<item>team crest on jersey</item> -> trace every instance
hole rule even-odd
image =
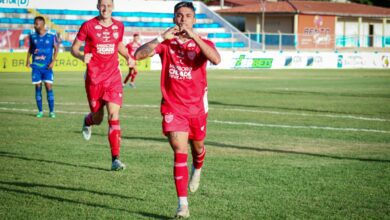
[[[195,56],[196,56],[196,52],[194,51],[189,51],[187,52],[187,56],[190,60],[194,60]]]
[[[165,115],[164,118],[165,122],[168,123],[172,122],[174,118],[174,115],[171,113],[169,113]]]
[[[118,40],[119,34],[118,32],[114,32],[113,35],[113,36],[116,40],[117,38]]]
[[[117,30],[118,28],[118,26],[117,25],[113,25],[112,28],[112,30]]]
[[[97,30],[101,30],[102,28],[102,26],[98,25],[97,24],[94,28]]]
[[[96,101],[95,100],[91,100],[90,103],[93,108],[96,106]]]
[[[101,38],[100,37],[103,35],[101,33],[97,33],[97,37]]]

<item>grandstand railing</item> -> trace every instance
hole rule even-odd
[[[330,35],[326,37],[288,34],[280,33],[266,33],[264,38],[265,40],[265,50],[324,50],[353,49],[378,49],[383,48],[387,50],[390,48],[390,36],[374,35]],[[224,50],[262,50],[263,38],[262,34],[247,32],[245,33],[227,32],[221,33],[202,33],[201,35],[213,41],[218,48]],[[28,46],[28,35],[34,30],[28,29],[0,28],[0,50],[4,51],[21,50],[27,50]],[[160,33],[155,31],[138,31],[135,28],[133,31],[125,33],[124,44],[130,41],[133,33],[136,32],[140,34],[143,44],[156,37]],[[60,39],[60,45],[64,50],[69,48],[76,35],[77,31],[68,34],[69,39]],[[244,34],[246,38],[240,38],[240,34]],[[305,46],[300,40],[305,39]]]

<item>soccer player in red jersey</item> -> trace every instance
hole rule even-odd
[[[193,163],[189,187],[190,191],[194,192],[198,189],[200,178],[200,174],[206,151],[204,144],[208,111],[206,67],[208,61],[214,64],[220,63],[221,59],[219,54],[212,42],[202,38],[193,31],[193,26],[196,22],[195,15],[195,8],[191,2],[181,2],[175,5],[173,19],[175,26],[169,29],[155,39],[141,46],[136,52],[135,56],[137,60],[158,54],[160,56],[162,64],[161,77],[161,91],[162,95],[161,108],[163,133],[167,136],[170,144],[174,152],[174,179],[179,202],[175,217],[189,217],[189,211],[187,198],[188,170],[187,164],[188,142],[190,143],[192,155]]]
[[[87,67],[85,79],[85,86],[90,109],[91,112],[85,116],[83,123],[82,132],[84,139],[89,140],[91,136],[91,126],[98,125],[102,122],[104,115],[104,105],[107,108],[109,129],[108,134],[108,138],[111,149],[112,161],[111,170],[123,170],[126,166],[119,160],[121,131],[119,117],[119,111],[122,104],[122,97],[123,91],[121,74],[119,69],[118,52],[127,59],[129,67],[134,66],[134,60],[130,57],[126,48],[122,42],[124,31],[124,27],[123,23],[112,18],[112,11],[114,7],[113,0],[98,0],[97,8],[99,11],[99,15],[92,19],[83,23],[73,43],[71,52],[73,56],[86,63]],[[79,50],[85,41],[84,54]]]
[[[133,41],[128,43],[126,46],[126,47],[128,50],[128,52],[133,59],[135,59],[134,56],[134,55],[136,51],[141,45],[140,41],[140,37],[138,33],[134,33],[136,34],[133,34]],[[135,88],[135,80],[136,76],[138,73],[137,66],[133,66],[135,67],[130,67],[129,70],[128,74],[125,78],[123,84],[124,87],[127,83],[130,78],[130,82],[129,86],[132,88]]]

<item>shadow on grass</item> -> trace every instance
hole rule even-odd
[[[143,217],[153,218],[158,219],[170,219],[169,217],[151,213],[143,212],[133,212],[126,209],[120,208],[116,208],[101,204],[90,202],[73,200],[56,196],[41,194],[42,193],[33,192],[17,189],[13,189],[5,187],[0,186],[0,190],[7,192],[11,192],[18,193],[26,195],[37,196],[42,198],[60,202],[65,202],[78,205],[83,205],[88,206],[94,208],[101,208],[114,211],[120,211],[125,212],[131,214],[139,215]]]
[[[60,161],[48,160],[44,159],[30,158],[28,157],[11,154],[7,152],[0,151],[0,157],[6,157],[11,158],[24,160],[29,161],[35,161],[39,162],[50,163],[60,165],[75,167],[80,168],[86,168],[101,171],[110,171],[109,169],[105,169],[103,168],[90,166],[77,164],[73,164]]]
[[[35,183],[18,182],[14,182],[0,181],[0,184],[16,186],[26,188],[42,187],[43,188],[51,188],[61,190],[73,191],[78,192],[86,192],[99,195],[105,196],[118,197],[124,199],[131,199],[140,201],[144,201],[144,199],[139,198],[135,197],[131,197],[118,194],[102,192],[87,189],[83,188],[79,188],[62,186],[51,185]]]
[[[265,148],[259,148],[247,146],[244,146],[228,144],[219,143],[217,142],[205,141],[205,145],[209,145],[217,147],[225,148],[229,148],[243,150],[251,151],[264,152],[268,152],[286,154],[292,154],[310,156],[324,158],[328,158],[342,160],[351,160],[367,162],[373,162],[390,163],[390,160],[380,159],[364,158],[339,156],[333,155],[320,154],[307,152],[303,152],[286,150],[275,149]],[[144,137],[138,137],[122,136],[122,139],[137,140],[152,141],[168,143],[166,139],[162,138]]]

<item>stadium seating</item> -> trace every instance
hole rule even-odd
[[[86,10],[69,10],[47,9],[36,9],[34,14],[31,10],[26,9],[10,8],[0,8],[0,28],[22,29],[23,31],[20,37],[20,45],[23,45],[25,37],[33,30],[33,20],[36,15],[41,15],[47,18],[61,30],[56,30],[56,32],[65,33],[73,33],[72,37],[74,38],[75,34],[83,22],[98,15],[98,11]],[[140,32],[145,35],[147,40],[148,36],[153,37],[167,28],[173,26],[172,20],[173,16],[173,13],[160,13],[143,11],[133,12],[115,11],[112,16],[124,22],[125,27],[125,31],[130,33],[135,32]],[[204,13],[196,13],[197,24],[194,26],[201,35],[209,38],[216,42],[216,46],[220,48],[239,48],[247,46],[244,42],[238,41],[233,37],[234,35],[227,33],[226,29],[219,23],[210,18]],[[62,39],[62,44],[66,47],[71,46],[72,39],[66,38]],[[129,38],[132,34],[128,34]]]

